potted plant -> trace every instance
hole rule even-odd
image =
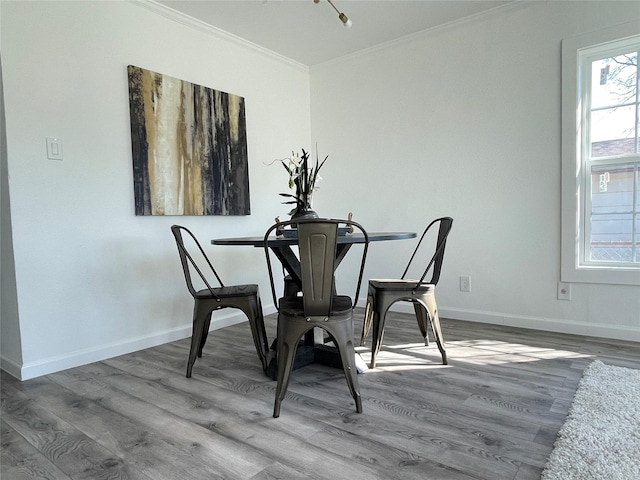
[[[317,214],[312,208],[312,198],[313,192],[317,189],[316,182],[322,178],[317,175],[328,158],[328,156],[320,163],[316,152],[316,158],[315,165],[309,161],[310,154],[302,148],[302,156],[294,151],[290,158],[281,160],[282,164],[289,175],[289,189],[295,189],[295,194],[289,193],[281,193],[278,195],[290,199],[281,203],[295,205],[289,213],[292,218],[318,218]]]

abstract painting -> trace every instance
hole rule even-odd
[[[250,215],[250,207],[245,109],[244,98],[129,65],[128,72],[134,181],[135,215]]]

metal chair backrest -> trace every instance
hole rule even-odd
[[[293,224],[297,224],[298,246],[304,312],[306,316],[328,316],[331,311],[333,298],[336,293],[334,273],[337,267],[336,259],[339,225],[344,225],[358,230],[364,237],[359,273],[356,288],[354,306],[358,298],[364,270],[369,241],[367,233],[362,226],[355,222],[349,220],[329,219],[309,219],[302,220],[279,222],[268,229],[264,238],[264,244],[273,296],[274,304],[278,305],[272,271],[268,242],[270,234],[275,230],[282,229]]]
[[[433,273],[431,278],[429,284],[437,285],[439,280],[443,261],[447,238],[451,230],[453,221],[452,217],[442,217],[434,220],[428,225],[422,234],[410,259],[401,278],[404,279],[408,272],[414,259],[420,248],[422,243],[430,229],[437,224],[439,224],[437,240],[434,253],[419,280],[418,285],[422,283],[430,270],[433,268]]]
[[[331,222],[310,222],[298,224],[298,243],[302,284],[304,310],[306,316],[326,316],[330,313],[335,287],[335,281],[334,277],[337,242],[337,232],[338,224]]]
[[[193,284],[191,274],[191,267],[196,272],[204,284],[210,292],[212,296],[217,297],[213,288],[200,268],[197,263],[184,245],[183,232],[190,237],[202,257],[214,275],[221,287],[225,287],[222,281],[194,234],[185,227],[178,225],[172,225],[171,230],[175,238],[179,253],[187,287],[190,293],[195,297],[197,291]]]

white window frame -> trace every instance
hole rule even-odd
[[[586,49],[640,35],[640,22],[630,22],[624,24],[566,39],[562,43],[562,199],[561,222],[561,281],[566,282],[606,284],[640,285],[640,267],[634,266],[598,265],[589,264],[583,261],[585,229],[589,221],[584,218],[584,206],[585,196],[591,177],[585,166],[586,160],[582,158],[583,138],[582,130],[583,126],[581,104],[583,96],[579,88],[590,83],[581,81],[580,51]]]

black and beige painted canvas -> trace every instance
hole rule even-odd
[[[191,83],[134,66],[128,66],[135,202],[135,215],[249,215],[250,211],[246,126],[244,98]]]

